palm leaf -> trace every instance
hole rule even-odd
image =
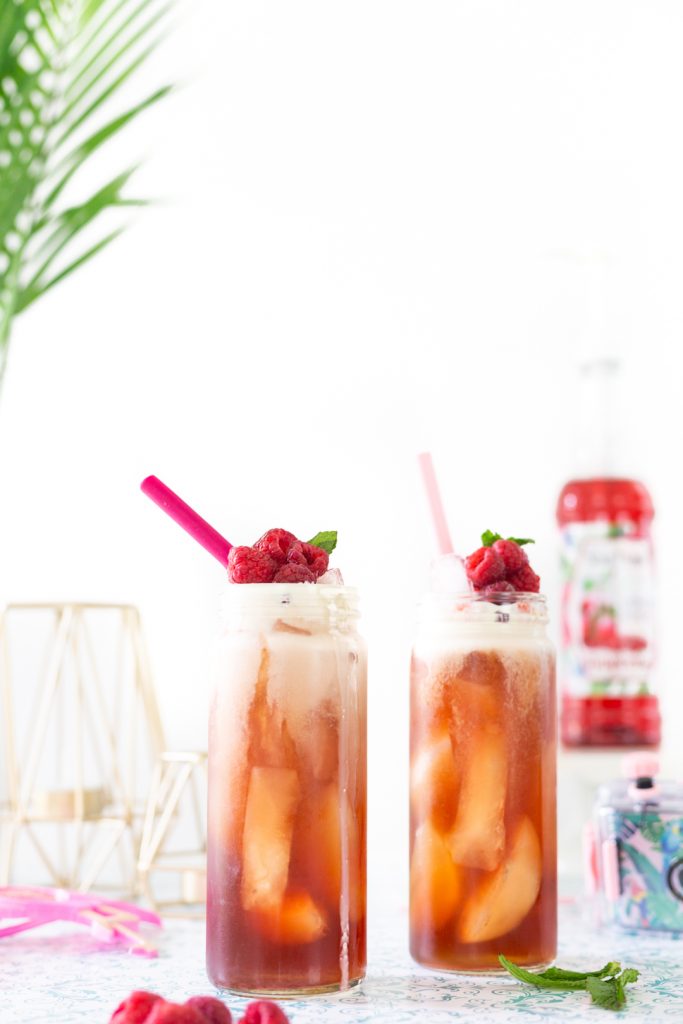
[[[159,88],[116,111],[117,98],[157,46],[170,10],[169,0],[0,0],[0,374],[1,378],[12,319],[110,243],[125,226],[109,223],[127,207],[141,205],[144,201],[127,195],[132,169],[124,171],[96,189],[78,195],[82,168],[130,123],[168,94],[170,86]],[[105,215],[108,222],[105,231],[99,226]]]

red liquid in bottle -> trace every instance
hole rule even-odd
[[[562,537],[564,583],[562,601],[561,735],[565,746],[657,746],[660,741],[660,717],[657,696],[651,691],[654,656],[653,615],[654,598],[653,557],[650,529],[654,511],[649,493],[641,483],[628,478],[598,477],[571,481],[563,488],[558,502],[557,517]]]

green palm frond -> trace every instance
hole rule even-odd
[[[126,169],[102,185],[75,200],[80,184],[80,172],[100,149],[143,112],[163,98],[171,88],[165,85],[123,110],[114,110],[119,94],[160,42],[170,3],[165,0],[0,0],[0,377],[3,371],[12,318],[110,243],[123,229],[122,223],[102,228],[103,214],[143,203],[127,195],[128,182],[135,168]]]

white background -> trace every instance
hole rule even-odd
[[[177,6],[174,31],[130,95],[169,80],[181,89],[103,154],[99,181],[142,156],[136,191],[164,201],[140,214],[124,238],[17,321],[0,408],[0,477],[3,481],[0,592],[5,599],[121,599],[141,605],[169,740],[173,746],[205,745],[208,652],[222,584],[221,568],[138,493],[141,478],[158,473],[234,542],[251,543],[268,527],[282,525],[303,536],[334,527],[340,531],[337,565],[361,590],[371,654],[371,873],[404,865],[408,660],[414,606],[434,545],[415,462],[418,450],[433,449],[457,546],[472,550],[484,527],[536,537],[535,561],[554,604],[557,584],[554,506],[560,485],[571,475],[577,415],[574,369],[579,356],[614,352],[624,358],[624,469],[647,480],[655,497],[660,568],[661,674],[669,742],[683,711],[678,614],[681,575],[680,342],[683,331],[683,7],[677,0],[538,2],[222,2],[187,0]],[[597,253],[604,262],[605,329],[589,316],[587,261]]]

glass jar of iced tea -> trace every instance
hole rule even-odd
[[[433,596],[423,604],[413,659],[411,687],[411,777],[410,947],[413,958],[431,968],[466,972],[498,970],[500,952],[522,966],[550,963],[556,952],[556,730],[554,653],[546,634],[546,602],[539,594],[516,594],[487,599],[475,594],[461,598]]]
[[[266,583],[229,586],[225,602],[225,626],[215,655],[214,688],[210,713],[207,924],[207,971],[215,986],[246,994],[293,995],[346,989],[364,977],[366,958],[365,897],[366,865],[366,651],[357,631],[357,601],[355,591],[345,586]]]

